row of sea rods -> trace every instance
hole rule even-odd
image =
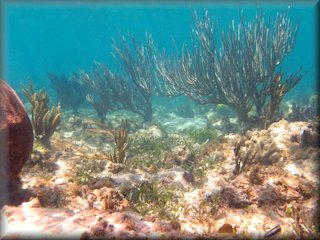
[[[70,77],[58,76],[52,73],[48,74],[50,80],[59,97],[62,108],[70,108],[76,113],[82,102],[87,99],[95,110],[100,120],[104,122],[107,112],[123,109],[131,111],[140,115],[145,122],[152,122],[152,96],[166,96],[170,97],[184,95],[201,104],[222,104],[233,110],[237,115],[240,124],[245,128],[258,123],[258,126],[267,127],[283,116],[279,106],[284,96],[303,78],[304,74],[301,69],[285,77],[280,65],[286,56],[293,50],[298,30],[298,23],[294,23],[289,19],[288,11],[276,14],[274,18],[267,19],[264,12],[257,11],[252,19],[248,19],[242,10],[237,24],[233,19],[225,29],[217,26],[206,10],[201,20],[194,10],[194,26],[191,32],[192,40],[192,48],[183,46],[180,52],[168,55],[165,49],[158,47],[151,35],[146,33],[146,39],[144,44],[139,44],[133,35],[123,36],[119,41],[113,40],[113,56],[124,70],[121,74],[113,72],[104,64],[95,61],[95,70],[88,73],[83,70],[78,73],[73,73]]]

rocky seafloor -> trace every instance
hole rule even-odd
[[[213,113],[185,118],[173,113],[155,115],[153,124],[141,124],[139,120],[129,115],[129,142],[128,155],[124,163],[114,163],[108,160],[108,154],[112,149],[112,141],[109,135],[89,132],[92,127],[86,118],[75,116],[65,112],[58,132],[54,134],[49,147],[37,146],[31,158],[25,166],[21,175],[21,188],[7,197],[15,199],[16,203],[3,206],[1,212],[1,238],[8,239],[52,237],[92,239],[99,238],[166,238],[170,239],[181,238],[213,237],[222,238],[296,238],[319,237],[317,233],[319,195],[318,178],[319,149],[318,145],[319,127],[315,122],[290,122],[283,120],[273,123],[265,130],[250,130],[243,133],[236,131],[226,131],[236,126],[231,119],[227,128],[222,124],[223,119],[215,118]],[[235,167],[235,144],[241,140],[242,146],[238,155],[251,161],[237,173]],[[111,114],[106,121],[115,127],[124,116],[122,112]],[[217,121],[209,121],[210,117]]]

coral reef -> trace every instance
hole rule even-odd
[[[43,90],[35,93],[31,81],[28,88],[23,85],[23,90],[30,104],[36,142],[31,155],[21,172],[21,188],[8,195],[14,205],[5,205],[1,210],[1,219],[7,228],[0,234],[0,238],[21,238],[26,235],[33,239],[33,234],[61,236],[65,234],[82,239],[119,238],[164,239],[205,238],[250,239],[279,238],[290,239],[319,238],[319,211],[313,211],[319,202],[319,180],[317,176],[319,163],[319,122],[313,111],[318,107],[316,100],[304,110],[284,96],[305,76],[301,69],[286,78],[280,67],[284,59],[293,49],[299,25],[290,20],[288,12],[278,13],[274,19],[267,20],[261,11],[248,18],[241,12],[237,22],[232,21],[216,35],[214,22],[205,10],[202,20],[194,13],[195,27],[192,33],[192,49],[184,45],[181,53],[170,57],[165,50],[159,51],[151,36],[146,34],[145,44],[138,43],[132,34],[113,43],[113,58],[120,63],[121,73],[117,74],[101,63],[95,62],[96,69],[89,74],[83,71],[68,78],[49,74],[52,84],[65,107],[73,109],[74,113],[66,111],[61,115],[60,106],[49,108],[49,94]],[[28,117],[17,96],[4,82],[0,81],[0,143],[11,139],[6,129],[13,120]],[[8,157],[12,158],[21,153],[21,157],[11,161],[20,166],[30,152],[19,152],[21,146],[16,134],[11,136],[20,144],[13,147],[14,152],[1,151],[1,159]],[[93,108],[79,108],[85,96]],[[33,138],[30,121],[28,127],[27,137]],[[100,121],[91,119],[96,113]],[[21,169],[14,168],[16,176]],[[181,96],[173,100],[167,97]]]
[[[34,141],[32,125],[22,102],[16,93],[7,83],[0,79],[0,151],[1,168],[5,171],[0,173],[8,175],[7,177],[3,176],[5,179],[9,179],[9,183],[13,181],[17,178],[25,163],[29,159],[33,146],[33,139]]]

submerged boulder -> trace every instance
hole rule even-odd
[[[272,205],[281,204],[285,202],[286,198],[286,196],[281,193],[277,187],[271,184],[267,184],[261,188],[258,194],[258,207],[264,206],[265,205],[269,206]]]
[[[30,156],[33,146],[33,129],[29,118],[22,102],[16,93],[7,83],[0,79],[0,158],[1,168],[7,176],[10,182],[17,178],[23,166]]]
[[[240,189],[235,187],[231,185],[230,185],[223,188],[222,189],[220,195],[221,201],[228,205],[229,207],[236,208],[245,208],[251,204],[251,203],[248,198],[247,194]]]

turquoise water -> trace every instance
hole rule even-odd
[[[300,20],[300,26],[294,49],[283,63],[283,70],[288,73],[295,72],[301,65],[307,74],[291,94],[315,91],[316,77],[315,49],[316,25],[316,8],[311,4],[294,3],[289,5],[284,3],[271,5],[250,3],[243,5],[239,4],[189,3],[172,4],[148,3],[140,2],[113,4],[68,4],[54,3],[50,4],[5,2],[3,7],[4,31],[4,72],[3,76],[15,89],[20,90],[20,82],[26,82],[28,77],[32,77],[35,87],[45,87],[49,92],[53,91],[47,76],[48,71],[58,74],[68,74],[82,69],[88,71],[93,68],[93,61],[96,60],[108,65],[115,72],[119,71],[119,66],[111,55],[113,38],[116,40],[129,32],[133,33],[137,40],[144,41],[145,32],[151,33],[159,46],[165,48],[169,52],[174,51],[173,38],[179,49],[184,44],[190,45],[191,41],[190,35],[193,24],[193,17],[192,12],[194,8],[200,16],[203,9],[207,9],[210,15],[219,22],[222,27],[232,19],[237,19],[241,8],[248,17],[252,16],[255,10],[259,9],[273,16],[279,11],[289,10],[290,18],[294,21]]]

